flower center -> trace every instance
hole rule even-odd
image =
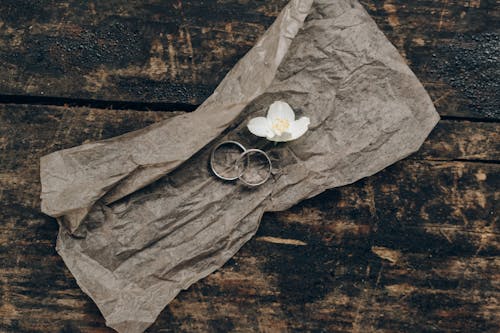
[[[288,130],[290,126],[290,122],[288,120],[280,118],[275,118],[277,119],[274,119],[272,126],[273,131],[279,136],[284,132]]]

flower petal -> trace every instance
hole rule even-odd
[[[266,138],[270,141],[277,142],[286,142],[292,140],[292,136],[291,133],[287,132],[283,132],[280,136],[276,135],[272,137],[268,137]]]
[[[261,137],[270,137],[274,136],[274,133],[271,128],[271,125],[268,119],[264,117],[257,117],[250,120],[247,126],[250,132],[255,135]]]
[[[267,119],[271,122],[278,118],[289,121],[290,123],[294,121],[295,119],[295,115],[293,110],[288,103],[281,101],[276,101],[270,105],[267,116]]]
[[[298,120],[293,122],[290,127],[291,139],[289,140],[294,140],[302,136],[308,129],[308,127],[310,123],[310,119],[307,117],[302,117]]]

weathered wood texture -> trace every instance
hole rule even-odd
[[[496,0],[468,0],[386,1],[362,0],[363,4],[427,88],[441,115],[445,116],[418,153],[376,175],[349,186],[330,190],[285,212],[265,215],[257,235],[224,267],[179,295],[165,310],[150,332],[500,332],[500,243],[498,219],[500,197],[499,78],[499,38],[500,10]],[[0,11],[0,102],[114,105],[158,109],[180,107],[187,111],[203,101],[226,73],[268,27],[287,0],[226,0],[188,1],[184,0],[110,1],[1,0]],[[26,105],[0,104],[0,332],[110,332],[94,304],[78,287],[54,249],[58,223],[39,212],[39,157],[52,151],[124,133],[171,116],[172,112],[157,112]]]
[[[328,191],[285,212],[265,215],[257,236],[220,270],[183,292],[169,305],[149,332],[374,332],[497,332],[500,328],[500,242],[498,226],[500,165],[493,162],[499,160],[500,140],[497,123],[442,120],[419,152],[376,175],[351,185]],[[167,112],[122,111],[41,106],[3,105],[0,109],[0,274],[0,332],[110,332],[92,301],[80,290],[54,249],[58,227],[55,221],[39,212],[39,157],[51,151],[121,134],[170,116]]]
[[[184,104],[199,104],[210,94],[226,73],[272,22],[287,0],[259,0],[255,1],[223,0],[192,1],[174,0],[127,1],[119,0],[98,1],[54,0],[1,0],[0,6],[0,90],[3,100],[9,100],[8,95],[19,95],[13,99],[23,100],[23,96],[50,96],[61,98]],[[428,90],[442,115],[499,118],[499,68],[500,40],[499,36],[500,10],[496,0],[430,0],[426,1],[392,0],[361,0],[363,4],[389,38],[396,46]]]

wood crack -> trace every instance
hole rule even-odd
[[[183,103],[153,102],[122,101],[100,100],[90,99],[68,98],[45,96],[8,95],[0,95],[0,104],[36,105],[63,106],[66,107],[85,107],[97,109],[127,110],[142,111],[157,111],[170,112],[177,111],[192,112],[200,105]]]

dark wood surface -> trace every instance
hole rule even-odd
[[[424,84],[443,118],[419,152],[378,174],[348,186],[332,189],[285,212],[265,215],[257,235],[221,269],[183,292],[165,309],[149,332],[500,332],[500,243],[498,219],[500,197],[499,72],[499,7],[496,0],[468,0],[384,1],[362,0],[363,4]],[[58,229],[56,221],[39,212],[39,157],[53,151],[128,132],[173,115],[172,111],[191,111],[207,97],[235,62],[251,47],[285,4],[286,0],[258,1],[123,1],[111,0],[106,2],[1,0],[0,5],[0,225],[0,332],[110,332],[95,305],[80,289],[54,249]]]

